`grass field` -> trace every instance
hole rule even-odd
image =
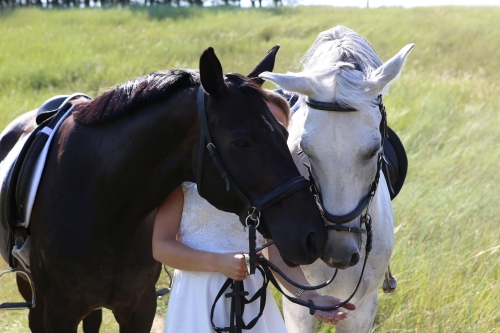
[[[206,9],[171,9],[151,7],[147,8],[84,10],[20,10],[0,12],[0,128],[27,110],[35,108],[52,95],[80,91],[94,96],[102,89],[152,71],[177,67],[197,67],[199,53],[208,46],[213,46],[226,71],[248,73],[274,44],[281,44],[275,71],[291,70],[318,33],[337,24],[349,26],[371,41],[383,60],[389,59],[405,45],[412,42],[416,44],[399,80],[394,83],[389,94],[384,100],[388,110],[389,124],[399,134],[407,149],[410,168],[405,186],[394,203],[397,227],[395,250],[391,265],[399,280],[397,293],[381,296],[375,327],[375,332],[482,332],[500,332],[500,212],[498,208],[500,189],[500,70],[500,8],[441,7],[405,9],[397,8],[357,9],[324,7],[265,9],[210,8]],[[1,312],[0,317],[0,332],[27,332],[26,312]],[[5,279],[0,284],[0,301],[17,297],[13,281]],[[106,312],[103,332],[116,332],[117,328],[111,314]],[[160,300],[158,313],[164,316],[166,303]],[[321,327],[319,332],[335,332],[331,327]]]

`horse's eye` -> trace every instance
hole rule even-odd
[[[378,155],[380,151],[380,147],[379,149],[373,150],[370,154],[369,152],[368,159],[372,159],[373,158],[377,155]]]
[[[251,150],[251,146],[248,140],[243,139],[239,139],[232,142],[234,148],[235,148],[239,150]]]

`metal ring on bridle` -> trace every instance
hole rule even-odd
[[[259,210],[258,215],[255,214],[257,209],[256,207],[251,207],[252,210],[253,208],[252,212],[248,211],[248,214],[252,221],[253,220],[255,222],[261,217],[261,213]]]
[[[253,218],[252,215],[248,215],[246,219],[245,220],[246,227],[249,227],[248,221],[249,217],[252,221],[256,222],[255,227],[256,228],[258,227],[260,223],[260,219],[259,216],[255,216],[256,219]]]

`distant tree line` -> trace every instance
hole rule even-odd
[[[240,6],[240,0],[0,0],[0,7],[15,7],[36,6],[52,8],[77,7],[99,7],[117,5],[128,5],[132,4],[139,5],[143,5],[162,4],[181,7],[188,6],[202,6],[205,4],[210,4],[211,6],[226,5]],[[282,5],[282,0],[264,0],[264,4]],[[262,7],[263,3],[263,0],[250,0],[253,7],[257,6]]]

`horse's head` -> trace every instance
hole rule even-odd
[[[286,130],[273,116],[266,103],[266,96],[260,86],[263,81],[256,76],[265,70],[272,70],[278,47],[275,47],[251,73],[251,78],[237,74],[223,74],[221,65],[212,48],[207,49],[200,58],[200,81],[207,96],[205,105],[209,130],[219,158],[232,181],[228,185],[222,178],[206,147],[202,146],[205,151],[201,168],[198,162],[199,158],[194,158],[194,168],[198,173],[201,169],[202,176],[198,186],[201,195],[217,208],[243,216],[243,221],[249,212],[242,212],[245,206],[239,194],[238,190],[253,203],[260,198],[300,175],[289,152],[286,141],[288,134]],[[259,230],[266,236],[273,239],[283,258],[289,265],[311,263],[321,256],[326,241],[325,226],[311,194],[306,185],[302,188],[277,200],[261,211]]]
[[[293,150],[302,150],[306,154],[321,193],[324,208],[330,215],[341,216],[351,213],[362,206],[376,177],[379,159],[383,153],[381,129],[382,118],[378,103],[378,97],[399,74],[408,55],[413,48],[413,44],[408,45],[386,63],[382,62],[368,41],[348,28],[339,26],[321,33],[303,58],[304,71],[300,73],[277,74],[264,73],[259,76],[273,82],[286,90],[296,92],[302,95],[302,105],[293,118],[289,144]],[[354,265],[359,261],[359,253],[362,240],[359,233],[332,231],[328,232],[328,240],[322,259],[330,266],[344,268]],[[343,226],[360,227],[360,216],[347,219]],[[322,105],[327,107],[337,104],[336,110],[325,111]]]

